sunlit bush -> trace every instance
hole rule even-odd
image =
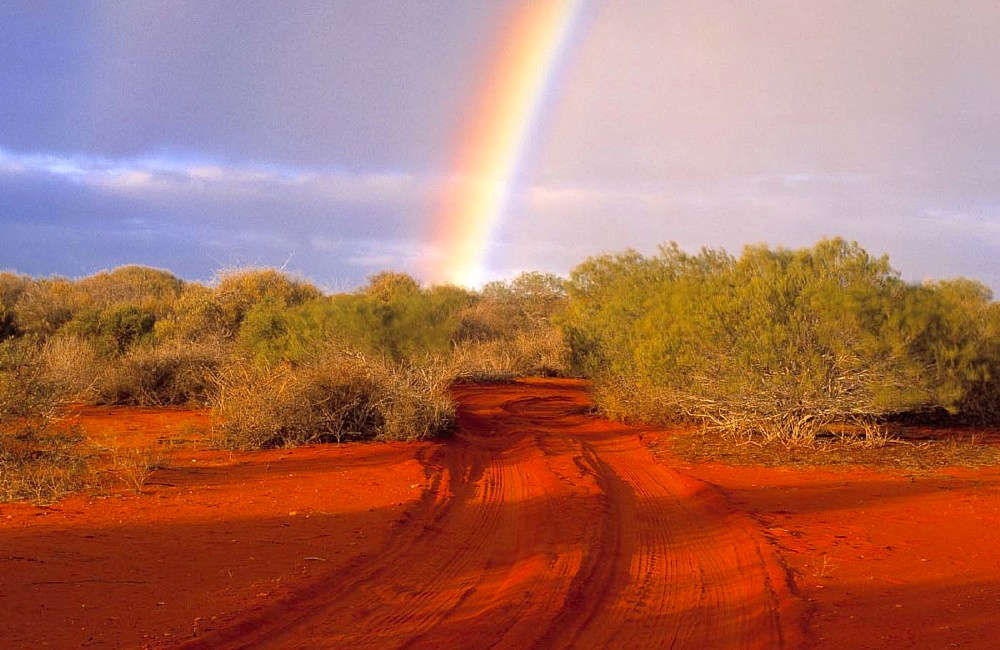
[[[247,312],[238,336],[241,347],[253,356],[273,362],[284,360],[300,361],[333,340],[370,354],[385,355],[398,361],[431,353],[446,354],[456,337],[460,311],[474,300],[474,296],[463,289],[446,286],[421,289],[410,276],[393,273],[374,276],[368,284],[357,292],[317,298],[291,308],[273,300],[262,300]]]
[[[658,256],[645,257],[632,252],[588,260],[574,270],[568,285],[569,303],[565,324],[574,367],[598,380],[597,396],[609,412],[622,417],[702,421],[725,430],[788,438],[810,438],[834,423],[865,422],[914,410],[968,408],[973,389],[991,391],[989,327],[989,296],[980,285],[959,282],[915,287],[902,281],[885,258],[874,258],[855,244],[826,239],[810,249],[794,251],[750,246],[737,258],[711,249],[692,256],[674,246],[662,247]]]
[[[76,313],[89,306],[90,300],[73,281],[63,278],[55,277],[36,280],[24,288],[14,306],[14,313],[19,328],[26,336],[47,337],[57,332],[61,327],[72,319]]]
[[[58,415],[68,396],[62,385],[49,371],[36,341],[31,339],[0,341],[0,501],[27,499],[39,502],[46,502],[83,486],[88,469],[86,455],[81,451],[79,435],[70,429],[59,426]]]
[[[131,265],[119,267],[110,271],[102,271],[82,279],[77,283],[79,290],[87,295],[92,303],[101,309],[117,304],[129,304],[160,317],[170,310],[183,290],[184,282],[168,271],[143,266]]]
[[[215,291],[215,299],[219,307],[222,320],[227,330],[236,332],[247,313],[254,305],[266,301],[287,307],[295,307],[322,295],[316,287],[276,269],[249,269],[233,269],[221,272]]]
[[[219,442],[226,447],[249,449],[320,442],[368,439],[385,440],[416,440],[440,434],[451,426],[453,411],[447,392],[449,377],[440,366],[395,362],[334,346],[321,351],[302,364],[294,365],[285,362],[275,365],[247,360],[231,362],[217,377],[218,388],[211,406],[218,422]]]
[[[105,404],[127,404],[143,406],[156,406],[207,403],[213,386],[211,378],[228,356],[228,350],[224,342],[209,340],[195,342],[170,342],[154,346],[150,345],[138,346],[106,363],[96,378],[92,391],[92,401]]]

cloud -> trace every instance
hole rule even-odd
[[[428,184],[411,174],[388,172],[361,172],[283,167],[264,165],[229,165],[192,163],[166,158],[109,159],[97,157],[50,154],[18,154],[0,148],[0,174],[13,175],[43,174],[109,192],[133,196],[154,198],[159,195],[202,197],[220,200],[239,197],[266,197],[289,193],[335,202],[398,204],[416,203],[428,199]]]
[[[484,57],[509,4],[432,0],[416,3],[296,3],[276,11],[270,5],[219,1],[135,2],[0,8],[0,94],[0,264],[34,272],[83,272],[127,260],[172,268],[189,277],[207,277],[218,265],[294,263],[316,281],[353,283],[382,266],[414,271],[444,255],[429,241],[440,188],[463,181],[449,167],[481,80]],[[531,267],[564,272],[587,255],[633,247],[651,253],[659,242],[675,240],[690,250],[706,245],[737,251],[751,241],[801,247],[824,235],[842,235],[889,254],[908,277],[972,274],[1000,288],[1000,164],[1000,84],[993,72],[1000,55],[1000,14],[991,0],[970,0],[958,10],[950,3],[793,2],[764,0],[757,3],[594,3],[546,100],[489,256],[488,278]]]

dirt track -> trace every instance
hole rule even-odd
[[[852,467],[767,467],[685,462],[665,451],[677,433],[630,428],[591,416],[584,382],[530,379],[513,385],[457,388],[461,428],[451,441],[326,445],[243,453],[207,449],[197,433],[209,424],[206,412],[165,409],[83,408],[78,423],[96,443],[161,449],[167,461],[138,495],[121,487],[109,494],[79,495],[45,508],[0,503],[0,646],[16,648],[121,647],[461,647],[894,648],[994,648],[1000,600],[1000,467],[913,474]]]
[[[782,572],[749,519],[730,511],[721,498],[703,484],[656,463],[635,432],[585,415],[585,394],[574,382],[459,388],[460,429],[455,438],[423,458],[429,483],[417,507],[408,510],[387,546],[366,559],[331,572],[244,619],[197,639],[188,647],[468,647],[775,648],[797,645],[800,624]]]

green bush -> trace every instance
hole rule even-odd
[[[291,308],[276,300],[262,300],[247,312],[237,338],[241,347],[253,356],[272,362],[304,359],[332,341],[372,354],[383,355],[399,360],[431,354],[445,354],[450,349],[459,326],[459,313],[475,298],[465,290],[447,286],[422,289],[408,276],[393,273],[374,276],[368,285],[357,292],[317,298]]]
[[[79,312],[62,328],[61,332],[93,341],[100,351],[107,355],[121,354],[135,343],[144,339],[148,340],[155,324],[156,318],[151,310],[131,304],[116,304],[104,309],[90,307]]]
[[[963,282],[918,287],[904,283],[885,258],[874,258],[856,245],[835,238],[801,251],[749,246],[739,258],[708,249],[690,256],[671,244],[649,259],[633,252],[591,259],[574,269],[568,286],[569,304],[564,323],[575,369],[596,379],[598,400],[609,413],[622,417],[702,421],[726,430],[790,439],[810,438],[835,423],[862,423],[908,411],[938,408],[960,410],[976,388],[992,387],[986,329],[989,296],[980,286]]]

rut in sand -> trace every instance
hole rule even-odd
[[[454,438],[423,459],[429,485],[418,505],[404,513],[387,545],[228,625],[193,641],[189,647],[276,647],[427,648],[460,647],[782,648],[800,645],[799,617],[783,571],[749,518],[732,511],[712,488],[654,460],[636,430],[590,416],[585,388],[574,381],[536,381],[497,386],[456,387],[460,424]]]

